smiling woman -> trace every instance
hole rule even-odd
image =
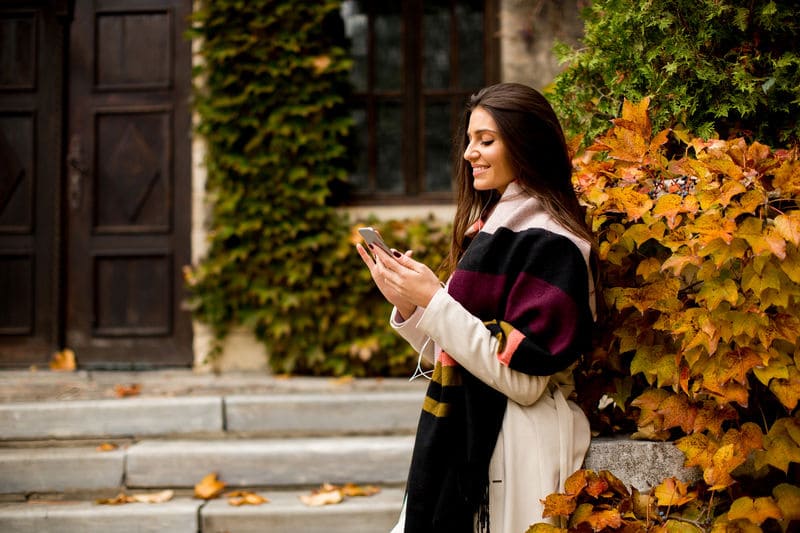
[[[448,285],[441,287],[437,276],[425,265],[393,250],[394,258],[375,247],[372,256],[359,244],[358,251],[383,295],[395,306],[390,320],[393,327],[434,367],[418,427],[403,512],[393,533],[490,531],[494,533],[517,533],[542,520],[541,499],[563,487],[567,476],[580,467],[589,444],[589,424],[579,407],[567,400],[574,389],[572,369],[579,357],[591,347],[591,330],[595,315],[592,236],[585,224],[571,184],[571,165],[561,128],[549,104],[539,92],[521,84],[501,84],[488,87],[472,96],[463,117],[460,152],[464,155],[455,172],[458,200],[447,273]]]

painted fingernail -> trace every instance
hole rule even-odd
[[[392,253],[395,257],[399,258],[403,255],[401,253],[396,250],[392,250]]]

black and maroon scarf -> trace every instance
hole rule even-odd
[[[473,237],[448,285],[448,293],[471,313],[485,321],[487,335],[493,335],[500,341],[496,356],[500,364],[531,375],[551,375],[569,367],[589,345],[593,318],[589,305],[590,285],[585,254],[563,230],[558,233],[543,228],[554,225],[537,201],[521,192],[507,190],[487,222]],[[460,357],[485,357],[485,354],[448,354],[442,351],[436,362],[419,421],[407,487],[405,533],[473,533],[477,513],[482,531],[488,531],[488,469],[506,409],[507,397],[479,380],[455,362]]]

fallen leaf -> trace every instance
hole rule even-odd
[[[156,493],[140,494],[136,494],[129,496],[133,501],[141,503],[149,503],[153,504],[164,503],[171,500],[174,495],[174,490],[165,490]]]
[[[76,371],[76,364],[75,353],[69,349],[65,349],[55,353],[49,363],[50,369],[54,371]]]
[[[344,494],[340,487],[339,487],[325,483],[321,488],[313,490],[310,494],[304,495],[300,495],[299,498],[305,505],[314,507],[341,503],[344,499]]]
[[[340,488],[344,496],[349,497],[365,497],[374,495],[382,491],[379,487],[372,485],[361,486],[353,483],[347,483]]]
[[[260,505],[266,503],[270,503],[269,499],[249,491],[235,491],[225,495],[227,496],[229,505],[235,506],[250,505]]]
[[[117,444],[109,443],[105,442],[107,443],[103,443],[96,447],[96,451],[105,452],[112,451],[118,449],[118,445]]]
[[[121,492],[116,497],[112,498],[108,498],[98,499],[94,502],[99,505],[117,505],[130,503],[130,497],[125,494]]]
[[[174,497],[174,490],[165,490],[157,493],[147,493],[127,495],[123,492],[119,493],[115,498],[99,499],[95,502],[100,505],[119,505],[133,503],[150,503],[155,504],[168,502]]]
[[[196,498],[202,499],[206,499],[206,500],[215,498],[221,494],[225,488],[226,484],[217,478],[217,473],[210,473],[203,478],[194,488],[194,494]]]
[[[125,397],[136,396],[141,393],[141,384],[135,383],[130,385],[116,384],[114,387],[114,391],[117,397],[121,398]]]

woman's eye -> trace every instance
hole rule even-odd
[[[481,144],[483,146],[487,146],[491,145],[494,141],[495,140],[485,140],[487,141],[482,141]]]

